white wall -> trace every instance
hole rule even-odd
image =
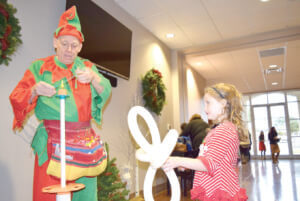
[[[65,0],[28,0],[24,1],[16,0],[9,0],[18,10],[15,16],[19,18],[22,29],[22,39],[23,43],[14,56],[12,61],[8,67],[4,66],[0,66],[0,84],[1,88],[0,109],[2,114],[0,117],[0,127],[1,131],[0,138],[0,190],[1,200],[9,201],[32,200],[32,189],[33,167],[34,158],[29,144],[24,141],[20,136],[15,135],[11,129],[13,120],[13,115],[8,96],[21,78],[26,69],[33,60],[50,55],[54,53],[52,45],[52,35],[58,23],[59,18],[65,7]],[[150,68],[155,67],[163,73],[163,80],[167,88],[166,94],[167,100],[167,104],[164,108],[161,116],[155,118],[158,124],[162,137],[167,133],[167,123],[174,127],[179,127],[174,124],[174,119],[180,119],[179,112],[173,113],[173,108],[179,107],[177,100],[173,106],[173,100],[172,91],[175,92],[179,89],[172,88],[172,82],[171,78],[178,76],[178,72],[172,73],[171,64],[171,53],[169,49],[120,8],[111,0],[97,0],[95,2],[125,25],[133,31],[131,70],[130,80],[128,81],[118,78],[118,87],[112,89],[112,96],[104,111],[102,127],[96,127],[103,140],[107,142],[110,146],[111,157],[116,157],[118,167],[122,170],[124,166],[128,164],[131,168],[135,165],[135,157],[134,155],[135,147],[127,126],[127,114],[131,106],[138,104],[142,106],[141,89],[141,76],[145,74]],[[147,164],[140,165],[140,190],[142,187],[146,170]],[[21,132],[22,135],[28,134],[36,124],[34,117],[28,121],[27,128],[27,132]],[[132,177],[130,186],[131,192],[134,192],[135,177],[133,168],[131,172]],[[155,184],[163,183],[162,172],[160,171],[156,180]]]
[[[196,114],[200,114],[203,119],[206,120],[206,115],[204,112],[204,106],[203,102],[204,90],[206,83],[205,79],[198,73],[193,69],[187,66],[186,67],[186,86],[187,84],[186,90],[187,106],[187,114],[185,115],[187,118],[186,122],[188,122],[192,115]]]

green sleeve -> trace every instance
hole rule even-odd
[[[102,109],[107,101],[111,93],[111,86],[110,81],[106,78],[100,73],[98,71],[95,65],[93,65],[92,68],[93,71],[97,73],[101,80],[99,84],[104,88],[102,92],[99,94],[91,84],[92,105],[92,116],[98,124],[101,124],[102,114]]]
[[[38,158],[38,163],[40,167],[44,162],[48,161],[47,146],[48,135],[43,123],[41,123],[36,130],[36,132],[32,142],[31,146],[33,149],[35,154],[37,154]]]

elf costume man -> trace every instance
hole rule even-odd
[[[9,97],[13,108],[14,115],[13,130],[21,129],[29,113],[34,110],[36,116],[41,122],[37,129],[31,145],[34,150],[35,156],[34,182],[33,185],[33,201],[55,201],[56,195],[42,192],[42,188],[60,183],[60,148],[59,144],[60,122],[60,99],[56,96],[59,88],[62,84],[67,91],[66,105],[65,108],[66,130],[66,175],[68,182],[76,182],[85,184],[85,189],[74,193],[72,196],[72,201],[97,201],[97,176],[106,168],[106,153],[98,135],[96,135],[90,124],[92,118],[96,123],[101,124],[102,109],[110,95],[111,91],[111,86],[109,81],[100,74],[94,64],[77,56],[81,49],[84,37],[81,31],[81,27],[75,5],[62,14],[58,27],[54,33],[53,44],[57,54],[45,58],[39,59],[33,62]]]

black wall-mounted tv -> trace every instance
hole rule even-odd
[[[125,26],[101,8],[96,4],[90,0],[66,0],[66,9],[70,8],[71,6],[76,5],[78,14],[81,24],[82,32],[84,35],[84,39],[83,47],[78,56],[88,59],[96,64],[97,68],[104,74],[111,74],[125,79],[129,79],[130,75],[131,42],[132,40],[132,31]]]

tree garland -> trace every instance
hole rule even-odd
[[[0,65],[3,64],[8,65],[9,61],[11,61],[11,60],[10,56],[15,52],[17,48],[22,42],[20,38],[21,36],[20,32],[21,28],[19,25],[19,21],[17,18],[13,17],[17,10],[12,5],[7,3],[7,0],[0,0]]]
[[[162,75],[158,70],[152,69],[145,74],[146,75],[142,78],[143,98],[145,102],[145,106],[158,115],[160,115],[161,112],[165,103],[165,92],[166,88],[162,80]]]

